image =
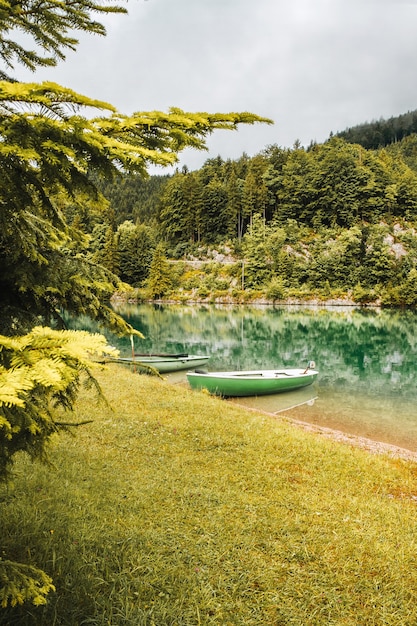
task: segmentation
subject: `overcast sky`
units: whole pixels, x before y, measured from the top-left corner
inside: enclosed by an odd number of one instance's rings
[[[67,60],[53,69],[43,70],[29,77],[20,70],[15,73],[23,80],[52,80],[86,95],[112,103],[120,112],[128,114],[135,111],[164,110],[174,105],[188,111],[226,112],[248,111],[274,119],[274,125],[243,126],[238,132],[218,131],[209,138],[209,153],[187,150],[181,157],[180,166],[186,164],[191,169],[199,168],[208,157],[239,158],[245,151],[250,157],[272,144],[290,148],[297,139],[306,146],[312,141],[323,142],[333,133],[364,122],[398,115],[417,108],[417,0],[131,0],[127,3],[128,15],[106,17],[107,37],[81,36],[77,53],[68,53]]]

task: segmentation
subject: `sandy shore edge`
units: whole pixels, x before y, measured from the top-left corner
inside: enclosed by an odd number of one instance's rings
[[[417,453],[410,450],[386,443],[377,441],[360,436],[350,434],[337,430],[313,424],[289,417],[290,416],[282,414],[276,417],[305,430],[331,439],[339,442],[361,448],[373,454],[386,454],[394,458],[400,458],[417,463]]]
[[[241,408],[252,412],[261,413],[285,422],[309,432],[314,433],[344,444],[361,448],[373,454],[385,454],[394,458],[398,458],[417,463],[417,453],[407,449],[387,443],[374,440],[361,436],[347,433],[343,431],[322,426],[291,417],[285,410],[277,413],[272,413],[251,407],[236,403],[235,406],[240,406]]]

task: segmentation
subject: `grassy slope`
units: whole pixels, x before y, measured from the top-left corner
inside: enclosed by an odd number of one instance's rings
[[[35,563],[52,575],[57,589],[46,608],[0,611],[0,624],[125,625],[324,625],[415,625],[417,621],[417,466],[410,462],[380,457],[302,431],[289,424],[231,406],[221,400],[170,385],[162,380],[136,375],[114,364],[98,376],[115,411],[94,404],[88,394],[79,401],[76,419],[92,418],[94,422],[79,429],[75,437],[61,436],[50,453],[55,466],[52,470],[20,458],[16,468],[16,480],[1,495],[0,548],[8,557]]]

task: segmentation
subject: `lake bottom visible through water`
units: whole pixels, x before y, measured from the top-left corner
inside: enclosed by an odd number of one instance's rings
[[[294,393],[293,397],[282,399],[275,405],[274,397],[232,400],[238,404],[283,417],[287,416],[292,419],[310,424],[314,426],[340,431],[348,435],[365,438],[403,448],[417,454],[417,422],[415,414],[416,408],[414,402],[402,402],[399,407],[397,401],[384,399],[380,400],[364,395],[359,395],[354,398],[343,398],[339,394],[325,393],[319,396],[312,393],[312,397],[304,402],[298,402],[303,399]],[[280,404],[282,408],[273,409]],[[287,408],[283,405],[288,402]]]
[[[319,397],[312,407],[303,407],[302,411],[293,412],[295,418],[304,420],[313,424],[341,431],[349,434],[400,447],[417,453],[417,430],[416,407],[415,402],[411,400],[403,400],[399,402],[394,398],[380,398],[359,394],[354,397],[345,397],[329,392]]]

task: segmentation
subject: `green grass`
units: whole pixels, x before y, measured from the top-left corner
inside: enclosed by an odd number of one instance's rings
[[[35,564],[52,576],[56,589],[45,608],[26,606],[0,611],[0,624],[33,625],[157,626],[238,625],[356,626],[375,625],[416,626],[417,615],[417,464],[376,455],[302,431],[287,422],[244,410],[214,398],[112,365],[98,375],[113,409],[96,405],[88,394],[80,398],[74,420],[94,419],[92,423],[79,428],[74,438],[67,434],[56,439],[51,449],[52,469],[19,457],[13,482],[0,491],[0,556]]]

